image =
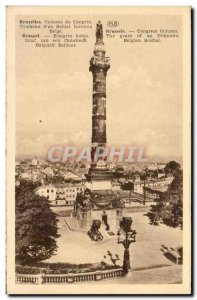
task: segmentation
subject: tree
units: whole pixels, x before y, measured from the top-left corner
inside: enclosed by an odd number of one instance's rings
[[[172,182],[169,187],[167,192],[163,193],[160,199],[156,199],[156,204],[151,206],[151,209],[147,214],[148,218],[149,216],[150,224],[154,225],[158,225],[162,223],[168,226],[173,227],[180,227],[182,230],[183,222],[183,176],[182,171],[178,170],[174,174],[174,178]]]
[[[57,248],[56,240],[59,236],[57,232],[58,231],[57,224],[58,220],[56,215],[50,208],[49,202],[45,197],[41,197],[34,192],[39,185],[29,181],[21,181],[20,185],[16,187],[16,226],[15,230],[16,244],[16,261],[24,265],[36,263],[43,260],[50,258],[55,252]]]
[[[171,162],[167,163],[164,169],[166,174],[170,174],[174,175],[176,172],[180,171],[181,167],[180,164],[175,161],[169,161]]]

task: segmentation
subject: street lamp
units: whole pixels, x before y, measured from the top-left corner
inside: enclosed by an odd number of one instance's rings
[[[131,229],[131,226],[133,222],[131,217],[123,217],[120,222],[120,228],[117,234],[118,238],[117,237],[117,242],[118,244],[122,244],[124,247],[123,269],[124,274],[126,275],[131,267],[130,264],[130,257],[129,248],[131,243],[136,242],[136,236],[137,232],[136,231]],[[121,234],[122,232],[122,236]]]

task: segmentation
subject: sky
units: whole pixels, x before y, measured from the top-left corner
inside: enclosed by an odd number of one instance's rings
[[[89,37],[86,44],[80,44],[75,48],[36,48],[30,43],[25,44],[21,37],[21,33],[31,33],[27,30],[22,31],[17,26],[18,22],[16,18],[16,151],[16,155],[45,155],[50,147],[56,145],[68,146],[73,145],[82,146],[91,144],[92,83],[92,75],[89,71],[89,61],[93,54],[95,39],[95,30],[97,19],[102,21],[104,32],[104,40],[106,51],[106,56],[110,56],[111,66],[107,75],[107,141],[109,145],[126,145],[143,146],[146,150],[147,156],[160,156],[165,157],[182,155],[182,75],[181,18],[177,16],[148,15],[104,16],[88,17],[92,22],[93,28],[77,30],[75,33],[89,34]],[[107,20],[119,20],[120,28],[128,30],[147,29],[177,29],[180,35],[179,39],[167,39],[159,43],[124,43],[119,39],[110,39],[106,38]],[[53,16],[47,17],[53,20],[57,19],[74,18],[65,15],[57,17]],[[85,20],[88,16],[76,16],[76,18]],[[26,20],[34,18],[28,16],[22,17]],[[39,16],[40,20],[47,19],[43,16]],[[68,29],[65,33],[71,33]]]

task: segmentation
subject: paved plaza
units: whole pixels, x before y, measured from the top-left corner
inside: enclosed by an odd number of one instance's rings
[[[149,221],[144,212],[131,212],[127,214],[133,218],[133,227],[137,232],[136,243],[131,244],[130,248],[131,260],[131,265],[133,270],[145,269],[149,269],[167,266],[174,266],[174,263],[167,259],[163,254],[161,245],[164,245],[168,247],[173,247],[182,246],[182,231],[179,229],[170,228],[164,225],[156,226],[149,225]],[[111,239],[101,241],[101,242],[92,242],[87,234],[74,231],[69,231],[65,223],[65,217],[59,217],[60,221],[58,224],[61,237],[57,239],[58,249],[56,254],[47,261],[51,262],[84,263],[98,263],[105,259],[103,257],[109,249],[114,254],[118,254],[120,258],[119,264],[121,265],[124,251],[122,244],[117,244],[117,238],[115,237]],[[109,259],[104,261],[109,262]],[[159,270],[155,271],[159,273]]]

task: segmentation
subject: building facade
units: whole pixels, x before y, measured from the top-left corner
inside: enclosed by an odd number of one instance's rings
[[[173,177],[164,177],[166,178],[161,178],[153,180],[147,180],[145,184],[145,187],[157,190],[165,191],[171,183],[173,179]],[[144,192],[144,182],[142,180],[138,180],[134,182],[134,192],[141,194],[145,193]]]
[[[51,206],[73,206],[77,196],[77,193],[84,191],[86,187],[84,185],[80,184],[66,184],[61,185],[55,184],[53,185],[44,185],[38,188],[37,191],[38,195],[46,197],[50,202]]]

